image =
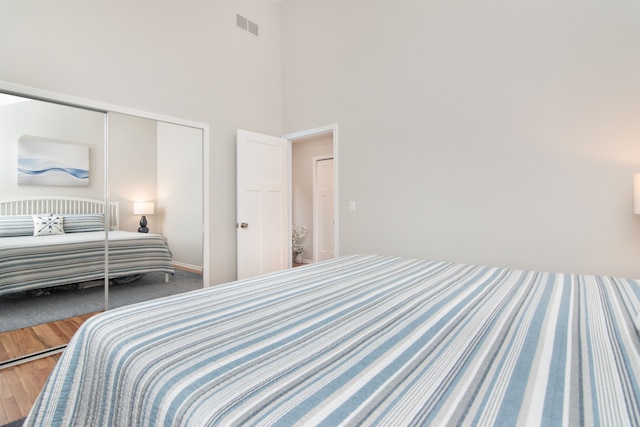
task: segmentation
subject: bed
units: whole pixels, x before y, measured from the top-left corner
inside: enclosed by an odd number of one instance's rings
[[[72,197],[48,198],[0,199],[0,296],[101,279],[105,278],[105,223],[109,224],[108,240],[109,278],[116,279],[154,272],[164,272],[166,282],[174,270],[171,251],[165,238],[160,235],[121,231],[119,227],[118,202],[111,202],[106,213],[104,201]]]
[[[640,281],[622,278],[545,273],[374,255],[353,255],[108,311],[88,320],[71,340],[27,418],[25,426],[103,425],[114,426],[314,425],[544,425],[640,425],[640,345],[636,322],[640,309]]]

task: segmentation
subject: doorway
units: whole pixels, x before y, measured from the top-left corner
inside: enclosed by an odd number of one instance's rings
[[[332,157],[334,166],[332,183],[334,198],[331,219],[333,238],[333,257],[339,256],[338,247],[339,226],[338,221],[338,159],[337,155],[338,125],[334,124],[277,137],[239,129],[236,134],[237,209],[236,222],[237,248],[237,278],[241,279],[293,267],[294,254],[293,234],[294,226],[304,234],[304,240],[295,242],[296,249],[302,248],[303,258],[300,263],[309,263],[316,260],[313,248],[314,229],[313,208],[313,159],[319,155]],[[317,151],[318,146],[322,146],[322,151]]]
[[[338,228],[337,219],[338,205],[337,190],[337,124],[309,130],[283,136],[291,141],[291,203],[290,207],[292,227],[304,227],[309,231],[302,242],[303,249],[302,258],[304,264],[320,261],[338,256],[337,249]],[[326,188],[320,189],[318,185],[318,162],[331,158],[331,179],[324,178],[324,185],[331,184],[331,192]],[[330,192],[330,201],[327,197]]]

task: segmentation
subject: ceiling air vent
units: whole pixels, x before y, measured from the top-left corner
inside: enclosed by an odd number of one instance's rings
[[[236,23],[238,27],[256,36],[260,35],[259,34],[259,28],[257,24],[238,14],[236,16]]]

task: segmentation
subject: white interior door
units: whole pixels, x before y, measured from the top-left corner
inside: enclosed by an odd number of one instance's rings
[[[314,163],[314,240],[314,257],[316,261],[320,261],[334,258],[334,162],[333,158],[317,158]]]
[[[288,175],[289,143],[287,139],[242,130],[238,130],[236,136],[237,164],[237,274],[240,279],[289,268],[290,250],[290,241],[288,229],[289,180]]]

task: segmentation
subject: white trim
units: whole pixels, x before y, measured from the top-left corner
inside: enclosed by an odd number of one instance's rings
[[[291,152],[291,145],[295,140],[332,133],[333,139],[334,176],[334,257],[339,257],[339,242],[339,182],[339,146],[338,123],[322,126],[306,130],[290,133],[282,136],[290,141],[289,146],[289,176],[290,186],[289,193],[292,194],[291,181],[292,181]],[[290,230],[292,227],[292,214],[291,197],[289,197],[289,208]]]
[[[71,106],[105,112],[111,112],[129,115],[191,127],[203,129],[210,126],[208,124],[146,111],[102,102],[78,97],[41,89],[21,85],[4,81],[0,81],[0,92],[7,93],[11,95],[30,97],[41,100],[56,103],[62,103]]]
[[[4,361],[0,362],[0,370],[14,367],[23,364],[47,357],[57,354],[62,353],[66,349],[67,345],[66,344],[54,347],[48,349],[33,353],[27,355],[14,358]]]
[[[334,136],[337,132],[338,126],[337,124],[332,124],[295,132],[284,135],[283,137],[290,140],[294,140],[311,137],[313,136],[317,136],[333,132]],[[335,143],[334,141],[334,149],[335,147]]]
[[[209,125],[204,124],[202,128],[203,134],[203,219],[203,237],[202,241],[203,247],[203,263],[202,267],[203,287],[210,287],[210,210],[210,169],[209,165],[210,161],[210,146],[209,142],[210,134]]]
[[[104,136],[103,134],[104,148],[103,152],[104,160],[104,183],[103,188],[105,205],[109,204],[110,202],[109,180],[107,178],[107,173],[109,169],[109,114],[104,112]],[[104,281],[104,303],[105,311],[109,310],[110,287],[109,282],[110,273],[109,262],[109,228],[105,226],[104,247],[104,270],[105,274]],[[105,214],[105,223],[111,223],[110,213],[108,210]]]
[[[198,274],[202,274],[202,270],[203,270],[201,266],[175,261],[173,261],[173,264],[176,268],[181,269],[197,272]]]
[[[292,141],[286,137],[282,137],[287,140],[288,175],[288,229],[289,233],[288,244],[288,252],[289,256],[288,267],[291,268],[293,267],[293,250],[292,235],[293,231],[292,208],[293,191],[292,186]]]
[[[204,212],[203,219],[204,223],[203,230],[203,286],[208,288],[210,273],[210,251],[209,232],[210,228],[209,201],[209,166],[210,161],[209,154],[210,150],[209,143],[210,133],[209,124],[155,113],[82,98],[37,88],[30,87],[0,80],[0,92],[12,95],[21,96],[88,109],[105,113],[111,112],[135,116],[199,129],[203,131],[204,162],[203,191],[203,206]],[[105,198],[108,202],[108,193]]]

